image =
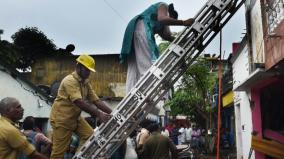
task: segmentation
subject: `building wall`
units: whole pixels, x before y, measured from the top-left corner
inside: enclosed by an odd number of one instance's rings
[[[252,62],[255,63],[263,63],[265,62],[264,47],[265,40],[264,39],[263,31],[262,14],[261,2],[260,0],[256,0],[256,1],[251,2],[251,8],[249,11],[249,18],[250,23],[248,27],[250,27],[250,36],[252,43],[251,42],[252,52]]]
[[[124,97],[125,95],[126,66],[119,64],[118,59],[118,55],[96,55],[98,56],[93,56],[96,62],[96,73],[92,73],[90,79],[92,85],[97,94],[101,97]],[[75,70],[75,65],[76,63],[75,59],[79,56],[68,56],[66,57],[51,57],[38,60],[32,67],[32,71],[30,75],[28,75],[28,79],[37,85],[41,84],[51,86],[54,82],[59,81],[67,75]]]
[[[234,104],[235,110],[236,140],[237,154],[237,158],[248,158],[251,145],[252,120],[249,100],[250,96],[249,92],[243,91],[234,91]],[[233,59],[233,63],[232,68],[233,66],[233,91],[240,84],[244,81],[249,77],[249,53],[248,48],[246,44],[246,40],[243,40],[243,41],[239,49],[238,48],[238,52]],[[251,159],[255,158],[252,154]]]
[[[241,124],[242,126],[241,119],[241,110],[239,100],[235,100],[234,104],[235,114],[235,126],[236,144],[237,154],[237,158],[242,158],[243,154],[243,150],[242,149],[243,145],[242,134],[242,129]],[[235,94],[238,93],[237,91]]]
[[[284,15],[284,11],[283,0],[279,1],[265,0],[265,2],[269,4],[270,7],[267,7],[267,9],[265,13],[265,18],[263,18],[264,23],[266,24],[265,27],[265,31],[264,33],[266,38],[265,42],[266,58],[266,69],[269,69],[280,62],[284,57],[284,40],[282,36],[283,36],[284,28],[284,20],[283,22]]]
[[[24,109],[24,118],[27,116],[33,116],[37,118],[49,118],[49,113],[51,109],[51,103],[48,103],[46,98],[40,94],[35,91],[30,85],[20,79],[14,74],[11,75],[11,73],[8,69],[1,65],[0,66],[0,81],[1,85],[0,90],[0,99],[1,99],[5,97],[14,97],[18,99],[22,105]]]
[[[238,55],[235,55],[238,57],[232,57],[236,59],[234,60],[232,65],[233,71],[233,89],[235,89],[239,84],[247,79],[249,75],[249,53],[248,48],[246,44],[242,44],[245,46],[239,46],[242,47]]]
[[[251,133],[253,129],[252,128],[252,118],[250,105],[249,100],[250,94],[249,94],[246,92],[235,92],[235,112],[236,124],[237,152],[238,159],[241,158],[248,158],[250,150],[251,144]],[[254,154],[252,154],[251,159],[255,159]]]
[[[238,62],[238,59],[235,60],[234,67],[235,72],[234,73],[234,89],[243,91],[235,92],[236,128],[240,131],[237,133],[239,144],[237,144],[238,148],[238,157],[248,158],[249,152],[251,145],[251,131],[258,132],[257,136],[262,138],[262,118],[261,114],[263,110],[261,110],[261,100],[260,94],[264,92],[258,87],[262,87],[272,81],[273,73],[267,71],[278,63],[283,60],[282,39],[278,36],[282,32],[281,28],[284,22],[276,22],[278,23],[276,27],[275,26],[273,31],[267,26],[272,24],[267,19],[267,12],[272,7],[268,7],[266,3],[268,1],[275,3],[276,2],[282,2],[284,1],[264,0],[247,0],[247,10],[246,15],[249,44],[248,56],[241,58],[241,53],[238,58],[244,62]],[[264,159],[265,155],[259,151],[253,151],[253,158],[260,159]],[[255,64],[265,64],[266,68],[266,72],[261,68],[256,69],[258,66],[263,66]],[[247,66],[251,69],[247,72],[243,69],[243,65]],[[281,11],[281,16],[283,16],[284,11]],[[244,73],[244,76],[238,75]],[[283,9],[283,4],[281,6]]]
[[[269,0],[256,0],[252,6],[249,12],[249,19],[247,19],[250,23],[250,31],[252,32],[250,36],[251,41],[252,61],[254,63],[261,63],[265,64],[266,71],[262,74],[252,74],[251,79],[254,79],[254,84],[251,84],[247,89],[251,91],[250,99],[252,107],[252,123],[254,131],[258,132],[257,136],[262,138],[262,133],[263,129],[262,124],[262,118],[261,114],[263,110],[262,111],[261,104],[261,99],[260,95],[263,91],[258,87],[262,87],[267,84],[274,79],[265,77],[264,74],[265,72],[268,77],[268,74],[267,70],[273,67],[278,64],[280,64],[283,59],[284,55],[283,48],[283,40],[281,37],[284,29],[283,18],[284,9],[283,5],[283,1]],[[263,153],[256,151],[255,154],[255,158],[260,159],[266,158]],[[278,6],[277,6],[280,1],[282,3]]]
[[[273,103],[277,103],[280,107],[282,107],[281,103],[283,103],[280,98],[281,94],[283,85],[283,81],[281,78],[277,77],[272,77],[264,79],[260,82],[256,83],[256,85],[251,88],[252,96],[251,94],[251,99],[253,102],[252,118],[253,128],[254,132],[256,132],[256,137],[263,139],[268,138],[274,140],[273,142],[277,142],[281,143],[281,139],[283,138],[283,134],[277,137],[271,138],[271,136],[265,133],[266,130],[273,129],[276,133],[277,131],[281,132],[283,123],[282,117],[283,113],[280,113],[284,111],[283,110],[276,107]],[[268,144],[264,144],[260,146],[263,148],[258,149],[255,153],[256,158],[259,159],[264,159],[266,158],[265,154],[269,154],[269,152],[268,147],[272,146]],[[274,124],[277,123],[281,122],[282,124],[279,124],[281,128],[276,128],[267,127],[267,122]],[[276,150],[275,152],[270,152],[272,154],[278,154],[277,151],[282,151],[284,150],[280,148],[280,150]],[[270,95],[273,92],[280,96],[278,97],[274,95]],[[266,94],[270,94],[269,95],[268,99],[266,95]],[[270,117],[264,117],[268,115],[269,113]],[[274,99],[269,98],[274,96]],[[281,92],[276,91],[279,89]],[[274,111],[270,111],[273,110],[274,108]],[[283,141],[282,144],[283,146]],[[282,158],[284,157],[279,157]]]

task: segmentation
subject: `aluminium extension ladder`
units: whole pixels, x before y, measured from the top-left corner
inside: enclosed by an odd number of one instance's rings
[[[108,122],[101,124],[97,131],[91,136],[75,155],[73,158],[77,159],[110,158],[113,153],[126,139],[129,135],[146,116],[152,109],[154,105],[158,103],[170,88],[183,74],[190,66],[230,19],[246,0],[208,0],[208,1],[195,16],[195,21],[193,25],[185,28],[169,46],[160,57],[139,80],[135,86],[119,104],[112,114],[112,118]]]

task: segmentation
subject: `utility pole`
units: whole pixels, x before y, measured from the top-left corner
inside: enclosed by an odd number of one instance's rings
[[[221,57],[222,51],[222,28],[220,31],[220,53],[219,57],[218,72],[219,85],[218,94],[218,117],[217,128],[218,126],[217,132],[218,130],[217,139],[217,154],[216,158],[219,159],[220,157],[220,135],[221,119],[221,104],[222,88],[222,55]]]

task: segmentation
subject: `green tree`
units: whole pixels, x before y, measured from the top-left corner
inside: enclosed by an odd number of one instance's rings
[[[4,32],[4,30],[0,29],[0,53],[1,61],[6,63],[10,65],[11,67],[15,67],[15,63],[17,62],[18,58],[17,58],[19,55],[15,46],[7,41],[5,40],[1,40],[1,36]]]
[[[209,62],[203,58],[197,58],[196,62],[188,68],[185,74],[185,75],[182,76],[182,86],[185,90],[196,92],[200,98],[203,99],[203,106],[205,106],[209,104],[208,97],[209,99],[208,94],[211,94],[213,90],[214,85],[217,77],[217,74],[215,73],[211,73],[210,68],[210,62]]]
[[[214,73],[210,73],[208,62],[201,58],[198,58],[196,62],[188,68],[186,72],[182,77],[180,83],[177,88],[177,91],[173,93],[173,98],[167,103],[171,108],[172,112],[170,112],[174,115],[180,114],[187,115],[191,115],[195,113],[197,108],[200,111],[204,111],[204,114],[207,109],[206,108],[210,105],[209,94],[211,94],[213,90],[215,79],[216,81],[216,74]]]
[[[211,63],[201,57],[196,59],[196,61],[187,69],[185,73],[181,78],[180,84],[174,89],[177,90],[173,93],[173,97],[165,104],[171,107],[171,114],[175,116],[179,114],[190,116],[201,116],[207,120],[209,115],[208,114],[210,103],[210,94],[212,94],[217,75],[216,73],[211,73]],[[160,52],[163,52],[168,47],[170,43],[163,40],[159,45]]]
[[[158,47],[160,51],[160,53],[163,53],[167,48],[170,44],[170,42],[163,42],[159,44]]]
[[[161,54],[165,51],[170,44],[172,42],[166,41],[162,39],[161,43],[158,44],[158,47]],[[173,32],[172,34],[173,36],[177,36],[178,33],[177,32]],[[157,39],[161,37],[157,36],[156,36]]]
[[[55,52],[56,50],[56,45],[54,44],[52,40],[48,39],[45,34],[41,31],[37,30],[39,29],[35,27],[25,27],[27,28],[22,28],[14,34],[13,33],[12,37],[14,44],[18,49],[20,55],[17,64],[16,64],[18,68],[24,69],[24,70],[30,66],[35,62],[38,57],[46,56]]]
[[[8,64],[12,67],[16,68],[16,64],[19,59],[20,54],[19,53],[17,49],[18,48],[13,45],[13,44],[8,42],[8,41],[3,40],[1,41],[0,42],[0,56],[3,61],[1,62],[4,62]]]

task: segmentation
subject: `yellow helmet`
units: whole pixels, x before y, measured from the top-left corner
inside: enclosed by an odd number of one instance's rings
[[[76,60],[77,62],[83,65],[88,69],[93,72],[96,72],[94,68],[95,68],[95,61],[91,56],[84,54],[80,55]]]

